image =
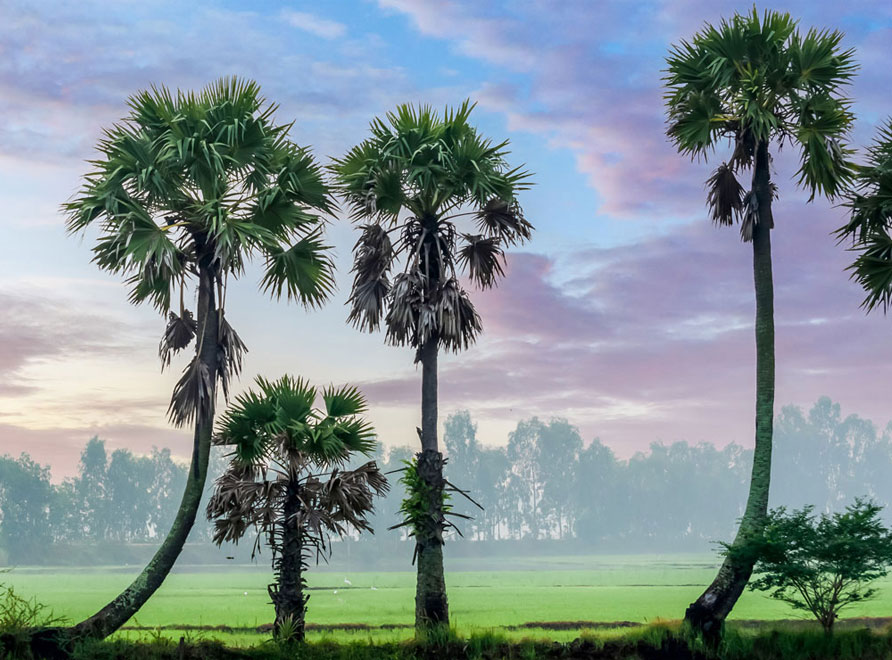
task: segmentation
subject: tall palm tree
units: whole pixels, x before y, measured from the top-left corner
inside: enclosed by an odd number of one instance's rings
[[[892,301],[892,119],[888,119],[879,130],[874,142],[867,150],[867,162],[857,168],[856,184],[847,195],[847,204],[851,213],[849,222],[837,232],[841,239],[849,238],[854,241],[853,251],[858,255],[850,267],[853,279],[859,283],[867,294],[863,304],[868,312],[880,306],[886,314]]]
[[[770,231],[774,226],[772,203],[778,193],[771,176],[772,150],[788,142],[800,152],[798,183],[815,195],[835,198],[853,174],[845,141],[851,125],[850,101],[840,93],[856,71],[852,50],[841,50],[841,32],[811,29],[803,35],[789,14],[766,10],[762,19],[755,10],[720,23],[718,27],[707,25],[691,39],[672,47],[667,62],[665,102],[668,116],[668,134],[682,154],[707,157],[726,138],[732,152],[707,181],[707,203],[716,225],[731,225],[738,217],[742,241],[752,243],[755,296],[756,384],[755,447],[749,496],[734,545],[762,529],[767,512],[770,476],[775,375],[773,289]],[[717,635],[751,575],[754,559],[732,551],[723,563],[715,580],[685,614],[691,626],[709,635]],[[737,175],[751,172],[750,190],[744,190]]]
[[[167,537],[145,569],[123,593],[73,629],[74,635],[106,637],[125,623],[161,585],[181,551],[194,522],[206,480],[218,381],[227,394],[231,377],[239,372],[245,346],[225,317],[226,281],[242,276],[247,260],[259,257],[265,265],[261,288],[310,306],[321,304],[333,289],[333,267],[322,239],[320,214],[331,212],[332,205],[321,171],[309,152],[288,140],[289,125],[274,124],[275,106],[265,102],[256,83],[226,77],[197,93],[171,92],[163,86],[139,93],[129,100],[130,115],[107,132],[98,147],[100,154],[78,195],[66,205],[69,231],[78,232],[98,223],[101,234],[93,250],[95,263],[104,270],[126,276],[132,304],[148,302],[170,318],[159,349],[163,367],[195,339],[195,354],[175,386],[169,408],[170,421],[177,426],[194,425],[193,456],[181,505]],[[196,315],[186,308],[185,289],[197,290]],[[179,309],[171,309],[178,292]]]
[[[532,226],[525,220],[515,195],[528,187],[528,173],[506,164],[508,142],[495,143],[481,136],[467,121],[474,106],[467,101],[456,109],[446,109],[442,118],[429,107],[402,106],[371,124],[369,137],[332,165],[339,189],[352,208],[354,220],[364,223],[356,246],[349,320],[364,331],[377,331],[383,320],[388,343],[415,348],[415,362],[422,365],[421,452],[416,455],[416,466],[430,515],[420,529],[415,529],[417,561],[416,627],[449,622],[443,566],[444,494],[443,457],[439,450],[437,430],[437,362],[440,349],[459,351],[473,343],[481,329],[480,318],[458,277],[461,270],[481,288],[493,287],[504,272],[504,247],[522,242],[531,236]],[[475,219],[478,233],[460,233],[454,222],[463,216]]]
[[[258,391],[243,393],[223,417],[214,443],[235,446],[229,466],[218,480],[207,508],[209,519],[214,520],[214,540],[218,545],[225,541],[236,542],[252,528],[258,533],[254,545],[255,554],[264,539],[272,550],[275,581],[267,588],[276,612],[274,635],[284,641],[303,641],[307,599],[305,574],[311,558],[330,554],[329,535],[343,536],[349,529],[373,531],[366,518],[373,510],[374,496],[387,493],[387,481],[373,460],[352,470],[342,469],[355,454],[373,455],[376,445],[373,427],[361,417],[368,407],[362,395],[353,387],[327,388],[322,392],[324,410],[313,409],[318,392],[305,381],[287,376],[272,382],[257,378]]]

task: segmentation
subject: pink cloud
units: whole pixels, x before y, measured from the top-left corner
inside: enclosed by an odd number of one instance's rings
[[[656,0],[648,2],[547,2],[516,5],[497,18],[489,5],[468,1],[443,4],[434,0],[378,0],[381,6],[406,13],[420,32],[455,43],[459,53],[503,68],[505,81],[494,74],[475,96],[483,107],[506,114],[510,129],[548,136],[554,146],[571,149],[576,155],[577,166],[604,200],[599,211],[618,217],[689,214],[695,210],[707,169],[700,167],[698,177],[689,176],[690,168],[666,139],[661,78],[669,45],[690,36],[707,21],[714,22],[741,10],[740,3]],[[801,0],[778,7],[801,19],[802,27],[840,27],[849,33],[845,45],[855,47],[863,58],[865,83],[857,80],[851,94],[859,101],[856,110],[869,115],[887,111],[880,90],[888,88],[892,78],[882,60],[887,30],[877,29],[881,18],[892,14],[884,3],[819,5]],[[518,72],[529,78],[529,89],[522,94],[505,80]]]

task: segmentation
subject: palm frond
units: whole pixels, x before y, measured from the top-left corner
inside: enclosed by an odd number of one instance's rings
[[[466,244],[459,250],[457,263],[467,268],[470,278],[482,288],[488,288],[494,286],[498,278],[504,276],[504,265],[505,259],[500,240],[497,236],[488,238],[478,235],[462,234]]]
[[[174,388],[168,410],[169,420],[176,426],[181,427],[199,419],[207,419],[213,406],[214,386],[214,376],[196,355],[184,371]]]
[[[229,399],[229,384],[232,377],[240,374],[244,355],[247,351],[247,347],[226,319],[225,314],[220,312],[217,360],[217,367],[225,399]]]
[[[159,345],[159,356],[162,362],[162,369],[170,365],[172,355],[187,347],[195,336],[197,327],[197,323],[189,310],[183,309],[182,316],[170,311],[167,327]]]
[[[322,396],[326,408],[326,412],[329,417],[344,417],[357,415],[365,413],[368,408],[365,398],[355,386],[344,385],[338,388],[331,386],[324,389]]]
[[[363,225],[361,235],[354,248],[354,282],[349,300],[350,308],[349,321],[363,330],[370,331],[377,329],[384,311],[385,300],[390,290],[389,272],[394,258],[394,249],[388,233],[379,225]]]
[[[531,238],[533,227],[525,218],[522,209],[517,201],[507,202],[501,199],[492,198],[477,213],[477,221],[481,231],[487,236],[501,239],[509,245],[521,243]]]
[[[327,253],[331,248],[323,243],[321,232],[317,231],[286,249],[275,247],[267,248],[266,269],[261,284],[262,288],[280,299],[284,293],[288,299],[298,301],[309,307],[318,306],[324,303],[335,289],[334,265]]]
[[[733,225],[734,215],[740,213],[743,207],[743,188],[737,180],[733,171],[727,164],[723,163],[710,177],[706,183],[708,191],[707,200],[713,222],[717,225]]]

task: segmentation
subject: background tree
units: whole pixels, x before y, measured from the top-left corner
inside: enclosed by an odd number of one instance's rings
[[[384,321],[388,343],[415,348],[415,362],[422,364],[422,396],[421,451],[417,456],[417,470],[431,497],[427,507],[436,525],[416,539],[418,574],[416,597],[416,626],[449,622],[443,565],[443,458],[438,444],[437,362],[440,349],[458,351],[472,345],[481,329],[480,318],[458,278],[461,269],[481,288],[492,287],[504,273],[504,247],[528,240],[533,227],[524,219],[516,194],[527,187],[528,173],[507,167],[507,142],[495,143],[482,137],[468,121],[473,106],[467,101],[457,109],[446,109],[442,118],[428,107],[404,106],[371,124],[371,136],[333,164],[338,186],[352,208],[354,220],[365,222],[355,249],[349,320],[366,332],[377,330]],[[479,233],[459,233],[454,222],[461,216],[473,216]],[[402,258],[402,271],[392,275]]]
[[[749,15],[736,15],[716,27],[708,25],[690,40],[673,47],[667,60],[665,100],[669,122],[668,133],[680,152],[695,157],[708,155],[724,138],[733,146],[730,159],[719,166],[708,181],[708,203],[714,223],[729,226],[738,217],[742,240],[752,243],[756,314],[756,419],[755,448],[750,493],[738,533],[739,540],[758,533],[767,515],[770,479],[775,366],[774,349],[773,288],[770,231],[775,224],[771,205],[778,191],[771,179],[771,149],[792,142],[800,153],[799,183],[811,192],[832,198],[841,192],[853,173],[845,141],[852,122],[849,100],[839,93],[855,72],[852,50],[841,50],[842,33],[812,29],[802,35],[791,15],[767,10],[761,20],[755,8]],[[750,577],[753,567],[742,554],[729,553],[714,581],[686,613],[686,622],[707,633],[717,634]],[[736,176],[750,170],[751,186],[746,192]]]
[[[51,530],[47,523],[53,501],[53,491],[49,476],[49,469],[34,462],[27,454],[23,454],[18,460],[6,456],[0,457],[0,549],[4,549],[10,564],[32,563],[34,557],[39,557],[45,547],[51,540]]]
[[[872,598],[877,592],[870,584],[887,575],[892,564],[892,535],[879,518],[881,506],[858,498],[842,512],[815,517],[811,506],[788,513],[783,507],[771,511],[762,534],[751,538],[741,545],[728,547],[726,552],[745,554],[757,558],[755,579],[750,585],[750,589],[770,592],[771,597],[789,604],[796,609],[811,612],[828,634],[832,632],[840,610],[852,604]]]
[[[309,152],[288,139],[289,126],[273,123],[276,106],[265,103],[255,82],[226,77],[197,93],[172,93],[163,87],[142,92],[129,99],[131,114],[108,131],[98,147],[100,154],[77,197],[66,205],[69,231],[77,232],[99,223],[101,235],[93,250],[95,263],[102,269],[125,276],[134,305],[147,301],[170,319],[158,350],[164,367],[195,340],[195,354],[174,389],[169,408],[171,422],[178,426],[195,425],[192,461],[180,509],[164,542],[143,572],[122,594],[73,630],[78,635],[106,636],[124,624],[162,583],[180,553],[195,519],[206,481],[217,384],[227,393],[230,379],[239,372],[245,347],[225,316],[225,290],[228,279],[242,276],[247,261],[258,256],[265,264],[262,287],[277,297],[283,294],[310,306],[322,303],[333,288],[333,267],[322,241],[320,214],[333,208],[320,171]],[[197,290],[196,314],[186,308],[185,289]],[[179,309],[170,310],[178,292]]]
[[[284,641],[303,641],[307,599],[305,573],[311,558],[330,554],[329,534],[343,536],[349,528],[372,531],[366,517],[373,509],[374,496],[386,493],[388,483],[373,460],[351,470],[343,469],[354,453],[370,456],[376,448],[372,426],[360,416],[367,410],[365,399],[354,387],[328,388],[323,391],[324,410],[314,410],[317,391],[302,380],[286,376],[272,382],[257,378],[258,390],[241,395],[223,417],[215,443],[234,446],[231,463],[217,482],[206,512],[214,522],[214,541],[219,545],[225,541],[238,542],[250,528],[257,532],[254,551],[258,550],[263,538],[271,549],[275,581],[268,590],[276,611],[274,635]]]

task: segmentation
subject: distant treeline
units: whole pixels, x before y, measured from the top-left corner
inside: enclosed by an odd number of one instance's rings
[[[451,500],[456,512],[475,516],[473,520],[456,520],[465,537],[453,541],[529,549],[545,541],[581,550],[617,552],[691,551],[708,549],[711,542],[731,539],[744,506],[752,452],[732,443],[721,449],[710,443],[651,444],[650,450],[621,461],[598,438],[586,445],[576,428],[564,419],[541,420],[535,417],[519,423],[504,448],[481,443],[468,412],[452,414],[445,423],[444,443],[449,458],[446,477],[484,506],[482,512],[456,493]],[[151,543],[163,537],[176,512],[187,468],[173,460],[167,448],[142,457],[120,448],[109,455],[102,440],[93,437],[82,452],[78,475],[56,486],[50,482],[50,471],[27,457],[0,457],[0,563],[31,564],[59,558],[53,548]],[[842,418],[839,405],[824,396],[806,413],[794,406],[785,407],[776,420],[772,494],[772,506],[814,504],[818,510],[837,510],[857,496],[866,495],[885,505],[892,503],[892,424],[881,431],[870,421],[854,415]],[[353,545],[356,553],[372,555],[383,546],[402,543],[403,534],[386,529],[397,522],[402,491],[398,473],[390,475],[392,490],[379,504],[373,522],[378,534]],[[415,449],[396,447],[376,457],[386,470],[398,470]],[[210,524],[200,516],[189,542],[210,543]],[[226,459],[221,451],[212,457],[211,476],[221,473]]]

